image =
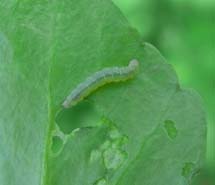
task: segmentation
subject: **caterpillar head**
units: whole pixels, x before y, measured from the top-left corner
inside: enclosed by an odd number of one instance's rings
[[[129,63],[129,67],[134,68],[138,68],[139,66],[139,61],[135,59],[131,60]]]

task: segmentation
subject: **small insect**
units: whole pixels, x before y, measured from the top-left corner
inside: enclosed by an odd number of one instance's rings
[[[117,67],[105,68],[102,70],[95,73],[91,76],[87,78],[84,82],[81,83],[70,93],[62,104],[64,108],[68,108],[75,105],[86,97],[98,88],[108,83],[115,82],[125,81],[134,77],[138,70],[139,66],[139,62],[135,59],[134,59],[130,61],[128,66],[124,67]]]

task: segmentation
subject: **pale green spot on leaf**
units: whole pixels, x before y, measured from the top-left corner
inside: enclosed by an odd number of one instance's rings
[[[104,163],[107,169],[116,169],[122,165],[126,158],[127,157],[127,153],[123,151],[117,149],[111,148],[108,149],[103,152]]]
[[[100,152],[102,151],[97,150],[93,150],[90,155],[90,160],[91,162],[96,161],[100,158],[101,158],[102,153]]]
[[[171,139],[175,139],[178,133],[177,129],[174,122],[170,120],[166,120],[164,123],[164,126],[166,131],[168,135]]]
[[[119,129],[113,128],[112,128],[109,133],[111,139],[115,139],[121,137],[121,135],[119,131],[117,130]]]

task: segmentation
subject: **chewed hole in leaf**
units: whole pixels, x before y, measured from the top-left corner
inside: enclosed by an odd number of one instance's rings
[[[71,133],[74,130],[78,128],[81,128],[95,126],[99,123],[100,117],[99,111],[98,113],[96,110],[96,109],[93,104],[86,100],[81,102],[75,106],[70,108],[71,109],[64,109],[57,115],[55,120],[59,127],[60,127],[61,131],[67,134]]]
[[[100,179],[97,181],[96,182],[94,185],[107,185],[107,182],[105,178],[101,178],[103,179]]]
[[[165,120],[164,125],[164,127],[168,135],[171,139],[175,139],[177,137],[178,131],[175,125],[175,124],[176,123],[171,120]]]
[[[63,141],[60,137],[56,136],[53,136],[52,141],[52,149],[51,147],[53,154],[56,154],[62,149],[63,145]]]
[[[185,163],[183,168],[182,169],[182,176],[184,176],[186,178],[190,177],[192,174],[194,170],[194,166],[195,167],[194,163],[190,162],[186,162],[188,163]]]

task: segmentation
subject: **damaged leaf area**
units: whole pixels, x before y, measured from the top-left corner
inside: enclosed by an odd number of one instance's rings
[[[180,88],[175,72],[156,49],[149,44],[144,43],[137,31],[132,28],[116,6],[110,0],[67,0],[39,1],[27,0],[23,1],[11,0],[0,0],[0,7],[0,137],[0,185],[133,185],[165,185],[169,184],[180,185],[185,185],[192,181],[192,176],[201,166],[204,159],[206,142],[205,126],[206,126],[205,116],[200,97],[195,91]],[[79,84],[92,74],[106,67],[121,66],[127,66],[128,62],[135,58],[140,62],[140,70],[134,79],[121,83],[109,84],[99,89],[77,105],[67,110],[62,109],[61,105],[66,96]]]

